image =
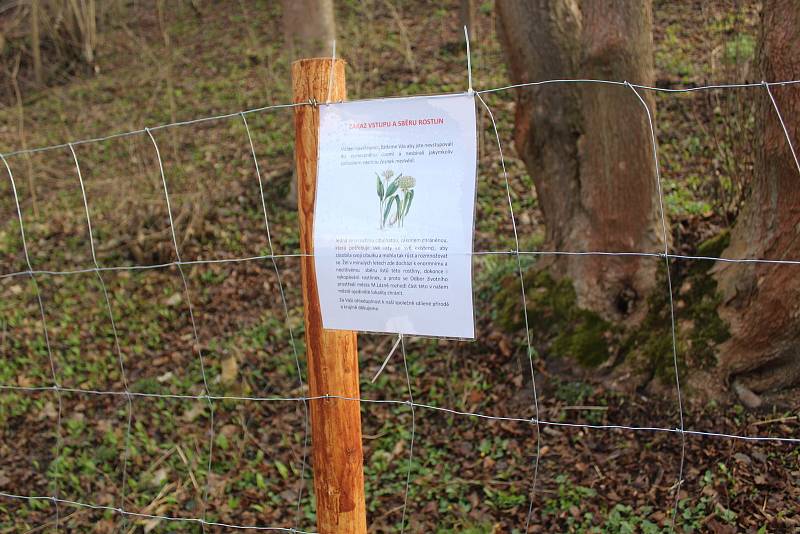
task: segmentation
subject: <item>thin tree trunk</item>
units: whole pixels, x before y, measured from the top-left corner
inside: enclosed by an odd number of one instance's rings
[[[719,347],[718,356],[722,378],[756,392],[770,391],[800,384],[800,267],[792,265],[744,264],[719,263],[715,269],[723,299],[719,314],[729,325],[732,337]],[[754,176],[751,192],[731,234],[731,244],[722,255],[732,258],[800,259],[800,174],[790,146],[768,94],[765,90],[753,95],[757,99],[757,140]],[[795,79],[800,71],[800,11],[793,0],[773,0],[764,4],[758,56],[761,78],[770,81]],[[789,138],[796,151],[800,148],[800,85],[770,87],[787,129]]]
[[[335,19],[333,5],[333,0],[283,0],[283,23],[284,35],[290,61],[297,59],[331,56],[332,43],[335,38]],[[294,175],[291,180],[289,194],[286,200],[289,205],[297,207],[297,181]]]
[[[475,27],[475,12],[476,8],[475,4],[475,0],[460,0],[459,7],[459,18],[461,26],[466,26],[468,29],[468,33],[471,41],[477,42],[477,30]]]
[[[32,50],[34,73],[36,83],[40,88],[43,83],[42,61],[41,54],[41,43],[39,17],[39,0],[35,0],[31,2],[31,32]]]
[[[17,111],[18,127],[18,136],[21,142],[22,151],[27,149],[27,137],[25,127],[25,110],[18,78],[21,56],[18,55],[10,77],[12,86],[14,92]],[[39,211],[36,190],[34,186],[33,166],[31,158],[31,154],[26,152],[24,156],[26,164],[28,186],[30,193],[33,212],[35,218],[39,218]]]
[[[333,6],[333,0],[283,0],[283,22],[285,39],[292,59],[330,56],[332,42],[335,37],[335,22]]]
[[[518,93],[514,142],[532,177],[546,224],[546,248],[561,251],[663,252],[663,238],[658,215],[658,199],[649,126],[640,102],[628,86],[564,83],[523,88]],[[579,4],[571,0],[536,0],[528,2],[498,0],[499,32],[509,63],[513,83],[562,78],[593,78],[651,84],[653,80],[652,3],[638,0],[596,0]],[[637,257],[559,256],[542,263],[557,277],[565,276],[572,280],[581,307],[596,311],[608,319],[638,321],[647,311],[643,300],[655,284],[656,263],[651,259]],[[654,110],[652,94],[642,94],[649,107]]]

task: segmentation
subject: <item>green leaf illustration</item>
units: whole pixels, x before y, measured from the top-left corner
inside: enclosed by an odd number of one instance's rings
[[[401,223],[402,213],[403,209],[402,204],[402,202],[399,197],[396,196],[397,200],[396,204],[395,202],[396,207],[395,218],[394,220],[399,223]],[[402,226],[402,224],[399,225]]]
[[[405,217],[409,211],[412,201],[414,197],[414,189],[409,190],[404,199],[404,204],[402,213],[402,217]]]
[[[394,195],[389,198],[384,211],[383,220],[385,225],[388,218],[393,204],[397,204],[399,207],[399,199],[397,195]]]
[[[394,194],[397,190],[399,186],[398,181],[396,178],[388,187],[386,191],[386,197],[388,197]]]
[[[376,174],[377,180],[377,193],[380,199],[383,200],[384,198],[384,187],[382,182],[380,178],[381,177]]]

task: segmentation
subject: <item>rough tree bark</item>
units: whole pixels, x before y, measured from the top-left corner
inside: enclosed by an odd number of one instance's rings
[[[658,216],[658,200],[650,134],[645,112],[629,86],[569,83],[527,87],[518,91],[515,124],[515,145],[533,179],[546,224],[546,248],[563,251],[663,251],[663,237]],[[651,2],[638,0],[598,0],[582,3],[572,0],[498,0],[499,32],[510,67],[513,83],[560,78],[593,78],[650,84],[654,79]],[[573,282],[580,307],[596,311],[607,319],[637,321],[645,315],[644,298],[655,284],[656,261],[637,257],[552,257],[544,264],[555,277],[568,276]],[[655,105],[651,94],[641,94],[653,111]]]
[[[772,391],[800,383],[800,267],[792,265],[744,264],[719,263],[714,267],[723,299],[719,314],[729,325],[732,337],[719,347],[718,356],[722,378],[733,383],[741,397],[743,387],[756,392]],[[764,90],[752,96],[758,98],[756,159],[750,195],[732,231],[730,244],[723,257],[735,258],[800,259],[800,174],[790,146],[768,94]],[[796,79],[800,73],[800,11],[793,0],[774,0],[764,3],[758,58],[762,79],[770,81]],[[770,87],[796,151],[800,148],[800,85]]]
[[[290,61],[306,58],[330,57],[332,48],[332,42],[335,38],[335,19],[333,5],[333,0],[283,0],[282,11],[282,20],[285,40]],[[297,207],[297,180],[294,174],[290,183],[290,190],[285,202],[293,207]]]

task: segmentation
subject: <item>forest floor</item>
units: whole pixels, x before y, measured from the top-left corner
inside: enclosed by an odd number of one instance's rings
[[[307,394],[298,257],[285,257],[273,262],[260,259],[184,267],[198,336],[196,340],[180,275],[175,267],[103,271],[114,315],[120,359],[101,286],[94,271],[36,276],[45,309],[53,366],[42,331],[35,286],[23,275],[0,277],[0,384],[18,388],[0,390],[0,493],[50,496],[153,516],[199,518],[221,523],[315,530],[312,471],[305,441],[305,405],[292,399]],[[552,354],[547,343],[535,343],[536,414],[525,330],[499,327],[498,287],[513,281],[517,267],[514,255],[475,256],[476,342],[407,338],[406,357],[415,410],[404,403],[410,395],[402,355],[396,353],[376,383],[370,382],[395,340],[391,336],[359,335],[363,399],[399,402],[362,402],[368,519],[371,532],[400,532],[403,516],[407,532],[521,533],[528,532],[669,532],[674,521],[677,532],[791,532],[800,528],[800,447],[794,444],[682,433],[674,380],[626,395],[606,386],[605,374]],[[0,113],[0,149],[5,152],[291,101],[288,61],[282,50],[282,31],[275,1],[202,5],[199,14],[183,1],[162,18],[140,4],[102,29],[96,75],[66,77],[48,89],[26,93],[19,107],[10,92]],[[183,261],[249,258],[271,254],[252,157],[240,116],[155,131],[163,155]],[[693,254],[701,242],[729,227],[753,155],[747,150],[753,134],[737,117],[753,103],[748,89],[730,97],[715,93],[656,96],[659,153],[676,251]],[[350,99],[465,91],[466,63],[455,3],[408,1],[337,2],[338,54],[347,60]],[[89,198],[100,265],[154,265],[174,261],[157,163],[148,137],[143,134],[75,146]],[[749,2],[654,2],[657,83],[670,86],[748,80],[758,17]],[[62,149],[8,157],[20,193],[32,263],[38,271],[74,271],[93,266],[72,154]],[[299,248],[296,213],[286,202],[292,171],[292,109],[271,109],[247,115],[266,186],[266,203],[275,254],[294,254]],[[683,427],[696,431],[749,436],[798,437],[800,418],[797,408],[769,402],[757,410],[706,401],[702,391],[683,390]],[[475,249],[513,250],[514,236],[492,123],[479,111],[479,170]],[[498,120],[522,249],[536,250],[544,231],[532,183],[512,144],[514,93],[505,90],[486,98]],[[161,520],[63,504],[58,509],[63,530],[71,532],[202,532],[199,523]],[[472,43],[473,84],[480,89],[508,84],[490,2],[480,7]],[[50,531],[56,509],[50,501],[0,497],[0,533]],[[11,189],[5,179],[0,184],[0,266],[3,273],[26,272]],[[52,390],[54,368],[61,391]],[[672,266],[678,275],[692,266]]]

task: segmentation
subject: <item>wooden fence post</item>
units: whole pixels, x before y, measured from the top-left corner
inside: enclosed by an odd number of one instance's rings
[[[340,399],[310,400],[314,482],[317,510],[317,524],[320,534],[366,533],[366,522],[360,401]],[[313,257],[302,257],[301,262],[302,289],[305,313],[305,333],[310,397],[333,395],[354,399],[360,398],[356,332],[323,330]],[[319,109],[315,106],[300,106],[295,108],[295,151],[301,252],[313,254],[313,229],[317,171],[319,120]],[[292,66],[293,102],[300,103],[314,99],[319,102],[345,100],[345,60],[325,58],[295,60]]]

